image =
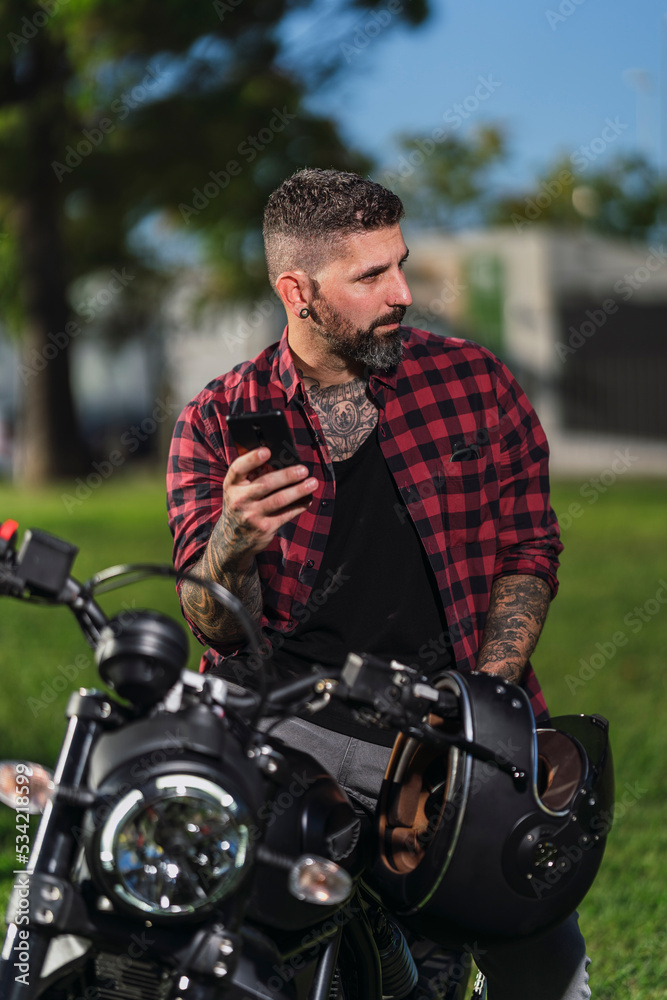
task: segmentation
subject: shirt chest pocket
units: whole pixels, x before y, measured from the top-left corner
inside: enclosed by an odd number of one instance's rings
[[[498,504],[498,483],[495,468],[487,454],[479,458],[461,462],[447,462],[439,467],[439,490],[440,510],[447,543],[452,546],[495,540],[497,532]]]

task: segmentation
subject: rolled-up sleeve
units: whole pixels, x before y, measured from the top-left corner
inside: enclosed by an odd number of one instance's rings
[[[504,575],[515,574],[533,575],[546,580],[554,597],[558,588],[557,572],[562,545],[556,516],[550,504],[549,451],[545,434],[533,409],[525,395],[508,371],[503,367],[499,376],[498,390],[501,454],[499,493],[499,524],[497,553],[494,569],[494,579]]]
[[[177,420],[171,444],[167,472],[167,506],[169,526],[174,539],[173,559],[176,570],[187,570],[201,558],[222,510],[223,482],[229,464],[221,450],[216,449],[212,443],[220,436],[207,427],[197,400],[187,405]],[[209,641],[184,611],[184,616],[193,633],[203,645],[209,645]],[[181,583],[176,587],[180,597]]]

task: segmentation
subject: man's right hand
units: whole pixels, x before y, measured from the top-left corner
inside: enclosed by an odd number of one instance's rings
[[[201,560],[191,569],[193,575],[218,582],[241,600],[249,614],[259,623],[262,615],[263,601],[255,555],[265,549],[283,524],[307,510],[318,483],[317,479],[308,477],[307,467],[299,465],[278,470],[260,471],[271,456],[268,448],[259,448],[241,456],[231,463],[223,483],[223,508]],[[194,583],[186,580],[181,591],[183,609],[206,637],[221,649],[233,649],[245,636],[235,616]]]
[[[317,479],[308,477],[308,470],[303,464],[276,470],[260,471],[270,457],[269,448],[258,448],[239,457],[231,463],[223,483],[223,508],[215,534],[224,538],[227,557],[241,572],[249,568],[255,555],[266,548],[282,525],[307,510],[318,483]]]

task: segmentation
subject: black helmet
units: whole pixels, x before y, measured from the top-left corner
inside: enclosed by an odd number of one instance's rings
[[[485,761],[460,748],[441,749],[402,734],[397,740],[386,773],[377,809],[380,852],[370,880],[409,928],[432,939],[453,941],[475,937],[486,940],[529,934],[565,919],[576,907],[591,886],[601,862],[613,810],[613,772],[607,720],[599,716],[569,716],[553,719],[548,727],[537,729],[527,695],[522,689],[485,674],[446,673],[436,686],[455,693],[460,703],[459,720],[428,719],[441,734],[483,745],[490,753]]]

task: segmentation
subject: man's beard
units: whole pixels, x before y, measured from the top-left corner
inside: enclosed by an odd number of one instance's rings
[[[389,369],[401,361],[403,350],[400,328],[378,335],[374,333],[376,328],[383,325],[402,322],[407,307],[396,305],[391,312],[380,317],[367,328],[357,328],[341,314],[322,296],[317,296],[314,303],[311,303],[310,312],[318,334],[325,342],[330,352],[347,362],[352,361],[381,370]]]

